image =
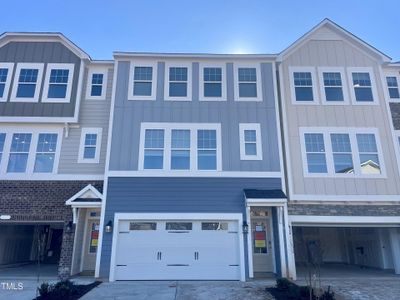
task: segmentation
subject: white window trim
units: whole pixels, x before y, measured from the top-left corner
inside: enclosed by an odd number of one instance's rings
[[[354,105],[379,105],[379,99],[377,91],[377,87],[374,73],[373,68],[369,67],[349,67],[351,68],[347,68],[348,80],[349,84],[350,94],[353,106]],[[371,84],[372,93],[374,101],[370,102],[366,101],[358,101],[356,100],[355,91],[353,85],[353,80],[352,73],[354,72],[358,72],[369,73]]]
[[[107,89],[108,75],[108,67],[90,66],[88,70],[87,82],[86,87],[86,99],[89,100],[105,100],[106,98]],[[92,78],[93,74],[103,74],[102,92],[100,96],[92,96],[91,94],[92,82]]]
[[[385,71],[383,75],[384,93],[385,97],[388,102],[396,103],[400,103],[400,98],[396,99],[394,99],[390,98],[389,89],[388,85],[387,84],[387,77],[396,77],[398,85],[399,93],[400,91],[400,76],[399,72],[391,71]]]
[[[226,101],[227,99],[226,75],[226,64],[222,63],[209,63],[201,62],[203,63],[199,63],[199,75],[200,79],[199,94],[199,101]],[[205,97],[204,94],[204,83],[205,85],[204,76],[204,68],[221,68],[222,79],[221,82],[221,97]]]
[[[141,123],[139,150],[138,168],[140,171],[152,173],[157,172],[163,172],[167,171],[171,173],[178,173],[184,175],[187,173],[197,172],[202,173],[222,171],[222,157],[221,134],[221,123]],[[198,170],[197,161],[197,130],[216,130],[217,147],[216,151],[217,161],[216,170]],[[179,170],[171,169],[171,131],[174,129],[183,129],[190,130],[190,169],[186,170]],[[144,153],[145,131],[147,129],[159,129],[164,130],[163,169],[144,169]]]
[[[293,105],[315,105],[319,104],[319,99],[318,90],[317,86],[319,85],[316,74],[316,68],[314,67],[309,66],[306,66],[302,67],[289,67],[289,76],[290,84],[289,82],[291,93],[291,101]],[[310,72],[311,74],[312,81],[313,101],[296,101],[295,87],[294,82],[294,72]]]
[[[43,74],[44,64],[42,63],[18,63],[14,74],[14,78],[12,91],[11,95],[10,102],[38,102],[39,100],[39,96],[42,84]],[[32,69],[38,69],[38,74],[37,79],[34,96],[33,98],[29,98],[17,97],[17,90],[19,83],[19,77],[21,69],[25,69],[23,68]]]
[[[378,129],[376,128],[358,128],[336,127],[300,127],[299,129],[303,171],[304,177],[316,177],[353,178],[387,178],[383,151]],[[356,136],[356,134],[374,134],[376,141],[381,170],[381,174],[361,174],[359,152]],[[352,152],[352,157],[354,169],[354,173],[342,174],[343,173],[335,174],[332,148],[330,134],[334,134],[336,133],[349,134]],[[308,170],[304,133],[318,133],[323,134],[327,167],[327,173],[309,173]]]
[[[7,178],[14,179],[25,179],[32,176],[44,176],[53,174],[57,174],[62,144],[63,134],[63,128],[40,128],[18,127],[2,127],[0,130],[1,133],[6,133],[6,137],[4,145],[3,154],[2,159],[0,163],[0,175],[6,176]],[[14,133],[25,133],[32,134],[32,137],[29,150],[26,171],[21,173],[7,172],[8,162],[9,164],[10,149],[12,141],[12,137]],[[36,158],[38,138],[39,134],[57,134],[57,142],[54,163],[52,172],[44,173],[34,172],[34,167]]]
[[[164,87],[164,99],[167,101],[192,101],[192,63],[190,62],[187,63],[183,62],[166,62],[165,65]],[[172,67],[186,67],[188,71],[187,72],[187,96],[185,97],[181,97],[169,96],[169,69]]]
[[[99,163],[100,161],[101,144],[102,136],[102,128],[92,128],[84,127],[86,128],[82,128],[81,133],[80,144],[78,158],[78,163]],[[84,156],[85,140],[86,134],[97,134],[96,143],[96,148],[95,157],[91,159],[85,159]]]
[[[71,95],[74,71],[74,64],[48,63],[50,64],[47,64],[46,72],[42,97],[41,101],[44,103],[69,103],[71,99]],[[65,69],[69,70],[68,76],[68,80],[67,85],[66,94],[64,98],[48,98],[48,93],[50,84],[49,80],[50,80],[51,71],[54,69]]]
[[[348,86],[347,83],[348,82],[345,70],[343,67],[319,67],[317,68],[318,72],[318,75],[321,99],[321,103],[324,105],[348,105],[350,101],[349,100]],[[323,77],[323,73],[327,73],[328,72],[333,72],[340,73],[342,83],[343,101],[327,101],[326,98],[324,81]]]
[[[262,90],[262,86],[261,69],[260,63],[246,64],[239,63],[235,63],[234,66],[234,97],[235,101],[257,101],[259,102],[263,100]],[[239,94],[239,82],[238,69],[241,68],[255,68],[256,70],[257,81],[256,82],[257,93],[257,97],[240,97]]]
[[[156,100],[157,88],[157,79],[158,69],[157,67],[158,63],[153,61],[131,61],[130,64],[129,73],[128,96],[128,100]],[[152,67],[152,91],[150,96],[139,96],[133,95],[134,85],[134,71],[135,67]]]
[[[6,102],[8,98],[11,81],[11,79],[13,75],[14,63],[0,63],[0,68],[3,69],[8,69],[7,79],[6,80],[3,95],[4,96],[0,97],[0,102]]]
[[[240,159],[243,160],[261,160],[263,159],[262,152],[262,146],[261,131],[260,124],[258,123],[240,123],[239,125],[240,147]],[[244,131],[246,130],[255,130],[256,134],[256,150],[257,154],[255,155],[246,155],[245,150],[245,140]]]

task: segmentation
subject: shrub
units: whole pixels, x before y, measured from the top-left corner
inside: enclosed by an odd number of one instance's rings
[[[335,300],[334,292],[330,290],[330,286],[328,286],[328,289],[322,293],[320,297],[318,298],[321,300]]]
[[[39,295],[44,298],[47,297],[50,292],[51,288],[51,284],[50,286],[47,282],[45,282],[41,284],[38,288]]]
[[[294,284],[286,278],[278,278],[276,281],[276,288],[279,290],[289,290],[290,288],[294,286]]]
[[[71,296],[76,292],[76,287],[75,289],[74,283],[68,280],[64,280],[66,281],[61,281],[56,283],[52,288],[52,299],[67,299]]]

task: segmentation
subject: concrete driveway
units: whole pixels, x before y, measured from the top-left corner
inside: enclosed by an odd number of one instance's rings
[[[265,300],[274,299],[270,294],[265,291],[265,287],[274,285],[274,281],[262,280],[250,282],[231,282],[227,281],[217,282],[198,281],[194,282],[188,281],[165,281],[160,282],[154,281],[143,281],[121,282],[104,283],[97,287],[81,298],[81,300],[126,300],[130,299],[141,300],[223,300],[241,300],[245,299],[260,300]]]

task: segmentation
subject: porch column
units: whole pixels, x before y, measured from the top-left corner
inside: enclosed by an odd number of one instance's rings
[[[390,237],[390,241],[392,253],[393,261],[395,272],[395,274],[400,274],[400,233],[397,228],[390,228],[390,234],[389,232]]]
[[[288,277],[287,258],[285,246],[287,243],[284,238],[284,228],[285,224],[284,219],[284,208],[283,206],[279,206],[275,208],[277,208],[278,226],[279,244],[280,248],[281,274],[282,277]]]
[[[288,264],[288,275],[287,273],[288,278],[295,280],[297,279],[296,270],[294,252],[293,238],[292,231],[292,227],[289,219],[287,205],[286,203],[283,208],[284,215],[285,237],[286,237],[285,241]]]

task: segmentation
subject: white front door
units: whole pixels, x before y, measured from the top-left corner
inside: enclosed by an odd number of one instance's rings
[[[159,221],[155,220],[143,221],[128,220],[130,221],[120,221],[118,227],[118,235],[116,247],[115,272],[114,280],[240,280],[240,273],[239,229],[237,221],[220,221],[216,220],[204,221],[195,220],[181,221]]]
[[[270,208],[262,210],[252,211],[251,216],[251,225],[253,260],[253,269],[255,273],[260,273],[275,272],[274,261],[273,241],[272,228],[272,220]]]

